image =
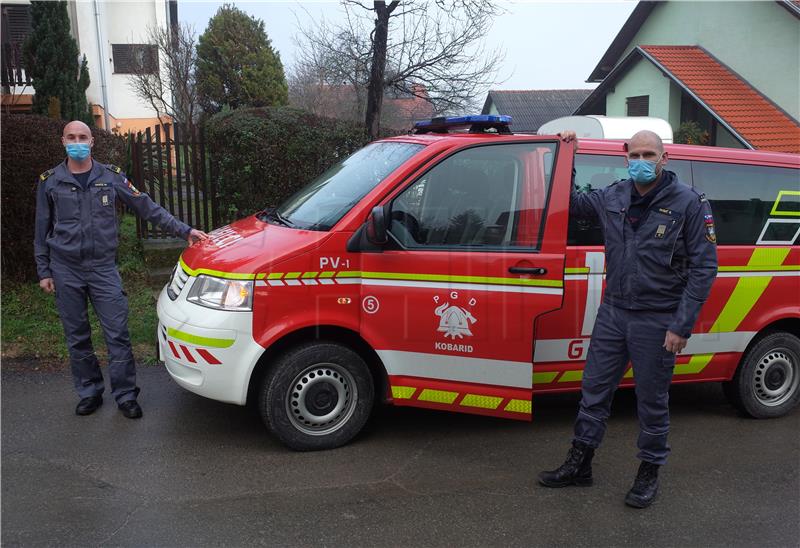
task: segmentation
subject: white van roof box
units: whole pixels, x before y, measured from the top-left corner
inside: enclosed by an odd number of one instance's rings
[[[554,135],[566,130],[574,130],[579,138],[620,139],[628,139],[640,130],[650,130],[659,135],[664,143],[673,143],[673,131],[671,125],[665,120],[654,117],[609,117],[598,115],[589,115],[585,116],[570,116],[558,118],[544,124],[539,128],[537,135]]]

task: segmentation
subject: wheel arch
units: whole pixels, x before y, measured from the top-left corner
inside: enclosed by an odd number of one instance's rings
[[[333,342],[345,345],[358,353],[368,366],[373,378],[374,387],[377,401],[385,401],[388,388],[388,377],[385,367],[374,349],[356,332],[350,329],[333,325],[322,325],[301,328],[286,334],[269,346],[262,354],[251,372],[248,384],[246,405],[250,405],[258,400],[257,392],[262,380],[278,355],[297,345],[312,340]]]
[[[787,332],[799,338],[800,338],[800,316],[788,316],[776,319],[762,328],[752,338],[742,352],[735,367],[731,371],[729,380],[731,380],[741,366],[743,361],[753,347],[760,341],[768,335],[778,332]]]

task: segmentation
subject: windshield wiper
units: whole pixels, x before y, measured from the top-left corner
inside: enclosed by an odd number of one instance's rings
[[[279,212],[276,209],[273,213],[274,218],[276,219],[282,224],[286,226],[292,228],[296,228],[295,224],[290,221],[286,218]]]
[[[290,228],[296,228],[296,225],[290,221],[278,212],[276,208],[263,211],[260,215],[264,215],[267,220],[271,220]]]

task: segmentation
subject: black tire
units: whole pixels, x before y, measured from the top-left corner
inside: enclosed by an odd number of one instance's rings
[[[776,332],[765,336],[754,344],[743,357],[732,380],[723,384],[723,390],[728,400],[743,413],[752,417],[761,419],[779,417],[788,413],[800,403],[800,338],[786,332]]]
[[[278,358],[263,379],[259,396],[259,408],[263,423],[289,448],[300,451],[309,451],[335,448],[347,443],[360,432],[368,419],[373,406],[374,394],[373,380],[367,365],[357,353],[345,346],[330,342],[312,342],[292,348]]]

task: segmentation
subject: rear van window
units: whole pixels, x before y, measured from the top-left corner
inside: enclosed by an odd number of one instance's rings
[[[694,184],[698,192],[704,193],[710,202],[716,226],[718,244],[739,245],[751,245],[763,243],[791,245],[796,242],[800,224],[800,172],[796,169],[725,163],[692,161]]]

